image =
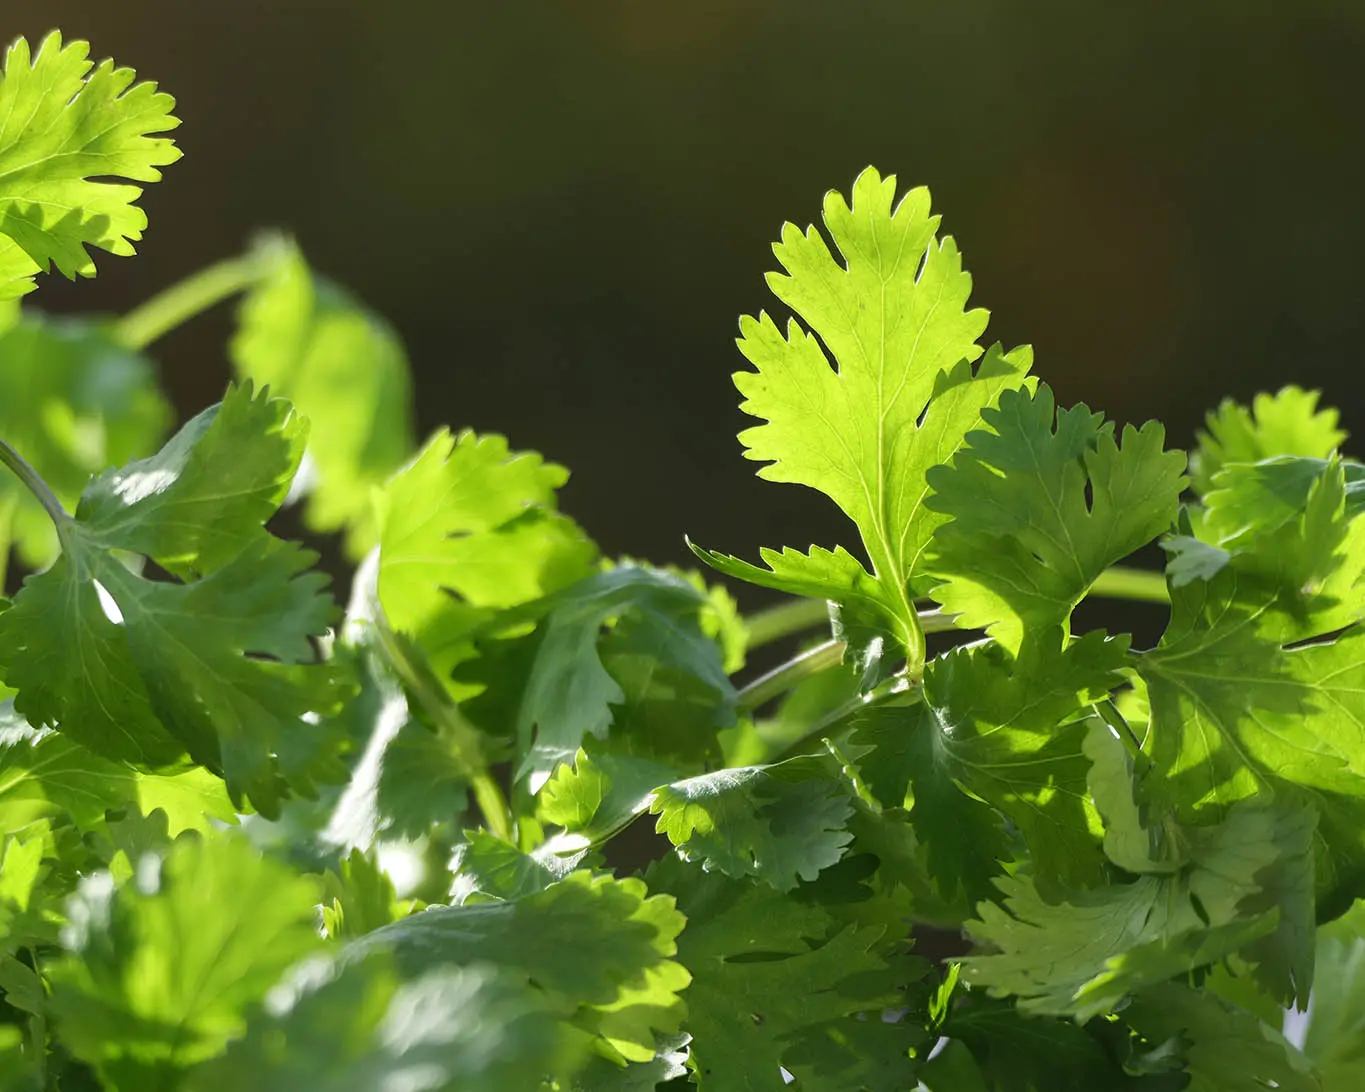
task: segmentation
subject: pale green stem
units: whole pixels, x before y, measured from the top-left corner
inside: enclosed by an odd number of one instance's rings
[[[738,708],[747,712],[758,708],[770,700],[792,689],[801,682],[836,665],[841,662],[845,646],[843,642],[831,639],[778,666],[742,688],[738,693]]]
[[[282,248],[278,245],[266,244],[254,248],[244,255],[219,261],[195,273],[159,293],[127,314],[114,325],[115,337],[124,345],[137,350],[145,348],[169,332],[228,298],[252,287],[266,277],[278,264]]]
[[[382,618],[377,618],[374,623],[384,650],[390,662],[430,717],[448,730],[455,741],[477,803],[491,832],[504,841],[515,844],[515,835],[512,812],[501,789],[486,768],[476,739],[469,739],[472,729],[425,664],[415,663],[396,635]]]
[[[797,598],[759,611],[744,619],[748,635],[747,648],[754,649],[827,624],[829,617],[827,601],[818,599]],[[1122,566],[1113,566],[1100,575],[1087,594],[1096,597],[1162,603],[1170,602],[1164,574]],[[926,622],[926,615],[921,611],[920,621],[923,626]],[[936,631],[926,628],[925,633]]]
[[[785,662],[742,688],[738,694],[738,706],[743,711],[753,711],[772,699],[792,689],[801,682],[840,663],[845,649],[845,643],[831,639]],[[938,610],[921,611],[917,616],[921,629],[926,634],[945,631],[954,628],[956,617]]]
[[[808,747],[820,740],[833,728],[863,710],[881,705],[895,697],[908,697],[908,704],[916,704],[923,699],[923,691],[918,685],[908,688],[904,676],[898,676],[885,682],[874,690],[851,699],[827,713],[799,738],[785,748],[771,763],[781,762],[802,755]]]
[[[61,536],[72,518],[47,484],[31,465],[4,439],[0,437],[0,461],[12,471],[35,497],[50,517]]]
[[[744,619],[747,635],[747,647],[751,649],[760,647],[819,626],[829,624],[829,609],[826,600],[797,598],[760,611]]]
[[[1087,594],[1103,598],[1130,600],[1157,603],[1169,603],[1170,599],[1164,574],[1117,565],[1106,569],[1096,580]]]

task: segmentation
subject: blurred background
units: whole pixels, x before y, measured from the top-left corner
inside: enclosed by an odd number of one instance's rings
[[[762,281],[782,221],[811,222],[827,188],[845,188],[866,163],[930,189],[975,278],[974,300],[994,313],[987,339],[1035,344],[1039,371],[1064,403],[1084,401],[1124,422],[1159,416],[1182,446],[1218,400],[1292,382],[1321,388],[1349,429],[1365,438],[1365,157],[1359,149],[1365,93],[1365,5],[1357,0],[1159,0],[1136,4],[881,0],[596,0],[483,3],[461,0],[3,0],[0,38],[61,28],[176,95],[184,157],[144,199],[151,225],[135,260],[103,259],[95,282],[47,282],[37,300],[45,309],[121,311],[201,265],[239,250],[258,227],[292,230],[315,265],[393,320],[411,351],[422,431],[443,423],[500,431],[573,469],[563,503],[608,550],[670,563],[689,560],[682,536],[752,558],[760,545],[854,542],[841,514],[815,492],[757,481],[734,436],[746,424],[728,374],[744,365],[733,345],[738,315],[772,305]],[[221,396],[231,309],[224,306],[156,346],[168,387],[186,416]]]

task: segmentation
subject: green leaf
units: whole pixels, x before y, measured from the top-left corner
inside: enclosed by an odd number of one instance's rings
[[[225,1055],[188,1073],[185,1092],[295,1092],[303,1087],[317,1092],[371,1092],[376,1089],[419,1088],[426,1092],[503,1092],[514,1089],[534,1089],[551,1073],[571,1071],[574,1054],[563,1027],[538,1004],[533,992],[488,965],[437,969],[401,978],[383,958],[374,957],[339,967],[325,963],[306,965],[279,991],[269,1009],[254,1017],[245,1037],[231,1046]]]
[[[701,1087],[716,1092],[765,1092],[782,1087],[779,1070],[791,1052],[803,1053],[828,1034],[829,1023],[862,1014],[875,1021],[883,1010],[903,1003],[902,989],[917,973],[894,945],[882,945],[886,926],[844,926],[817,904],[795,900],[763,885],[745,884],[674,861],[653,867],[650,883],[676,894],[689,923],[679,942],[679,958],[692,974],[686,1028],[692,1035],[691,1063]]]
[[[1349,913],[1318,930],[1316,970],[1303,1050],[1321,1074],[1324,1092],[1348,1092],[1357,1083],[1365,1061],[1365,903],[1357,902]]]
[[[677,780],[675,771],[666,765],[646,759],[607,753],[591,755],[580,749],[573,762],[561,764],[539,793],[538,817],[544,822],[560,826],[587,844],[595,844],[609,838],[650,807],[658,787]]]
[[[646,672],[643,677],[625,678],[638,700],[646,697],[656,675],[669,680],[668,701],[682,689],[691,711],[684,725],[710,734],[731,726],[735,719],[735,694],[721,661],[721,650],[702,630],[699,618],[709,602],[687,579],[635,564],[622,564],[576,583],[545,602],[547,611],[535,644],[534,658],[516,703],[516,729],[522,757],[516,776],[527,778],[532,791],[538,791],[559,763],[571,761],[587,736],[606,739],[614,723],[613,706],[627,704],[630,696],[603,661],[609,656],[620,673],[634,665]],[[620,635],[598,647],[602,627],[613,622]],[[668,757],[650,732],[647,754]]]
[[[1016,655],[1025,640],[1048,642],[1053,629],[1067,632],[1071,612],[1102,572],[1171,527],[1185,483],[1183,453],[1163,451],[1164,430],[1157,422],[1124,427],[1121,445],[1114,440],[1112,426],[1083,406],[1055,411],[1052,393],[1044,384],[1035,392],[1005,391],[997,407],[981,411],[985,429],[972,432],[950,464],[929,469],[930,507],[952,518],[937,530],[930,567],[946,581],[932,591],[945,610],[961,615],[962,626],[985,628]]]
[[[684,860],[700,862],[705,870],[715,869],[737,879],[755,877],[784,892],[793,889],[799,879],[814,880],[822,870],[838,862],[852,837],[845,826],[853,807],[841,788],[802,759],[771,766],[727,769],[658,787],[649,811],[659,816],[655,829],[668,837]]]
[[[92,245],[118,255],[130,255],[146,224],[146,216],[134,203],[142,192],[139,187],[101,178],[153,183],[162,177],[158,168],[175,162],[181,155],[170,139],[150,136],[174,129],[180,123],[170,113],[175,101],[150,83],[133,84],[135,72],[106,60],[95,66],[88,59],[88,44],[77,41],[65,45],[55,31],[43,40],[35,57],[22,37],[7,50],[0,90],[0,224],[0,300],[19,297],[34,289],[34,277],[54,264],[66,277],[93,276],[96,268],[86,248]]]
[[[332,806],[321,837],[330,844],[368,851],[381,837],[419,839],[432,833],[434,828],[452,829],[467,810],[469,779],[477,772],[472,760],[481,756],[473,728],[461,720],[432,726],[415,715],[375,623],[358,617],[354,605],[336,656],[349,665],[361,688],[335,719],[335,725],[358,749],[347,784]],[[358,588],[374,565],[368,559],[356,579]],[[453,717],[459,717],[453,706],[442,706]],[[405,643],[404,652],[413,653],[412,647]]]
[[[586,853],[582,840],[565,837],[549,839],[529,854],[483,830],[465,831],[465,841],[455,847],[448,867],[452,874],[451,901],[454,905],[478,904],[482,902],[514,900],[540,892],[586,865]]]
[[[236,332],[229,347],[236,374],[289,400],[311,424],[304,474],[307,525],[323,532],[346,528],[348,548],[354,557],[364,554],[377,539],[370,491],[383,483],[409,456],[413,447],[409,369],[403,346],[393,328],[334,284],[314,275],[294,245],[276,243],[269,274],[242,299]]]
[[[105,757],[157,768],[177,763],[186,755],[224,777],[234,801],[247,797],[262,814],[273,815],[289,786],[309,793],[315,776],[333,774],[329,733],[312,719],[333,710],[343,694],[334,665],[318,663],[310,639],[323,634],[334,612],[323,574],[307,571],[316,555],[273,538],[262,529],[293,472],[301,444],[289,406],[240,386],[229,391],[220,410],[199,415],[157,455],[99,479],[88,488],[75,518],[58,520],[65,551],[49,571],[28,579],[10,609],[0,614],[0,673],[18,691],[14,707],[36,726],[55,725],[72,739]],[[122,550],[146,554],[165,568],[183,576],[206,574],[182,584],[150,580],[131,571],[119,557]]]
[[[1015,662],[995,643],[960,646],[932,661],[925,673],[923,703],[906,707],[889,706],[860,716],[855,741],[875,748],[860,761],[870,787],[884,806],[897,807],[913,792],[912,821],[927,850],[928,866],[948,899],[960,888],[972,901],[992,896],[986,881],[1014,854],[991,807],[1009,817],[1023,834],[1045,883],[1087,883],[1096,879],[1100,865],[1086,793],[1085,724],[1076,717],[1117,683],[1126,652],[1126,638],[1112,639],[1097,632],[1071,642],[1062,653],[1031,670]]]
[[[412,903],[397,900],[392,879],[380,869],[373,856],[354,848],[338,865],[335,870],[328,870],[323,877],[323,890],[322,922],[327,936],[332,939],[357,937],[401,919],[410,911]]]
[[[458,967],[488,962],[541,988],[547,1006],[600,1035],[607,1046],[629,1060],[646,1061],[654,1056],[655,1034],[676,1032],[684,1009],[676,994],[688,984],[688,973],[673,958],[684,919],[668,896],[649,896],[643,883],[635,879],[619,880],[577,872],[534,893],[508,901],[434,908],[368,934],[350,950],[356,956],[379,950],[391,952],[400,974],[410,976],[435,967]]]
[[[1283,869],[1306,857],[1314,819],[1310,813],[1245,805],[1233,810],[1223,824],[1186,831],[1188,862],[1178,872],[1143,874],[1132,882],[1078,892],[1060,902],[1044,901],[1033,881],[1016,875],[995,881],[1005,896],[1004,908],[985,901],[978,908],[979,921],[967,923],[973,939],[997,951],[963,959],[966,979],[998,996],[1017,995],[1022,1011],[1074,1016],[1081,1020],[1113,1010],[1132,992],[1245,949],[1292,960],[1301,955],[1291,948],[1296,935],[1289,934],[1284,945],[1255,948],[1255,944],[1278,929],[1282,917],[1298,918],[1300,901],[1311,896],[1311,888],[1281,891]],[[1297,966],[1311,982],[1311,933],[1306,966]]]
[[[818,230],[786,225],[774,252],[787,274],[769,274],[768,286],[795,314],[785,336],[767,314],[741,320],[740,349],[757,370],[735,375],[745,412],[766,422],[740,434],[748,457],[767,464],[758,473],[769,480],[807,485],[829,495],[858,526],[884,612],[888,614],[916,672],[924,650],[912,603],[921,575],[921,556],[939,519],[925,509],[925,470],[949,458],[1002,390],[1022,385],[1032,357],[1028,350],[989,353],[974,375],[969,364],[982,354],[976,340],[986,328],[986,312],[965,309],[971,283],[952,238],[935,239],[939,218],[930,215],[928,190],[916,188],[894,203],[896,181],[869,168],[855,180],[851,204],[834,191],[825,197],[824,223],[843,261],[837,259]],[[767,583],[797,580],[819,589],[825,567],[785,558],[774,577],[730,566],[733,574]],[[840,565],[841,583],[868,583]]]
[[[1169,983],[1144,989],[1125,1012],[1126,1019],[1152,1042],[1180,1039],[1190,1080],[1186,1092],[1261,1092],[1268,1087],[1290,1092],[1321,1092],[1321,1086],[1308,1060],[1276,1031],[1249,1014],[1209,992]]]
[[[215,823],[236,824],[236,815],[222,781],[201,767],[164,775],[153,774],[97,756],[58,732],[33,729],[14,712],[12,702],[0,703],[0,834],[24,834],[35,825],[67,816],[79,827],[88,831],[103,822],[106,811],[133,804],[146,816],[159,809],[165,813],[172,838],[188,828],[207,833]]]
[[[27,459],[64,505],[73,506],[92,476],[155,449],[170,420],[171,408],[156,387],[154,369],[147,359],[119,345],[101,325],[77,320],[48,318],[30,311],[0,333],[0,434]],[[58,549],[56,533],[48,516],[12,474],[0,476],[0,549],[6,552],[13,540],[26,564],[36,569],[50,564]]]
[[[163,862],[151,857],[139,863],[136,878],[115,890],[107,873],[87,877],[70,912],[71,924],[65,938],[69,953],[45,968],[52,987],[51,1006],[65,1047],[90,1064],[116,1089],[158,1087],[171,1071],[213,1057],[244,1029],[246,1010],[260,1002],[285,968],[318,946],[315,884],[262,857],[243,838],[220,836],[176,843]]]
[[[442,429],[427,444],[419,455],[377,495],[380,547],[377,596],[392,627],[423,639],[434,630],[469,629],[499,609],[524,603],[554,591],[586,575],[596,550],[571,521],[554,513],[555,492],[567,479],[567,471],[533,453],[512,453],[501,435],[477,436],[468,430],[455,437]]]
[[[1224,400],[1218,410],[1207,415],[1206,430],[1198,433],[1198,448],[1191,456],[1191,473],[1196,491],[1202,495],[1208,492],[1218,472],[1231,463],[1252,463],[1276,456],[1301,456],[1318,459],[1327,459],[1348,436],[1337,428],[1339,414],[1335,409],[1317,410],[1319,391],[1309,391],[1290,385],[1273,394],[1257,394],[1249,410],[1230,399]]]
[[[1014,1005],[974,993],[960,998],[950,1011],[942,1033],[968,1049],[981,1072],[984,1086],[992,1092],[1093,1092],[1147,1087],[1124,1072],[1118,1060],[1095,1033],[1096,1022],[1079,1028],[1073,1021],[1034,1016],[1019,1011]],[[956,1086],[948,1084],[945,1092],[955,1092]]]
[[[1276,589],[1277,601],[1265,621],[1278,621],[1278,636],[1285,642],[1312,637],[1344,627],[1365,616],[1365,520],[1358,519],[1365,506],[1365,466],[1341,461],[1278,457],[1260,463],[1227,465],[1215,478],[1216,488],[1207,495],[1196,539],[1186,535],[1165,547],[1176,555],[1168,569],[1173,587],[1181,587],[1195,579],[1210,580],[1228,563],[1243,574],[1263,580]],[[1210,559],[1194,565],[1193,556]],[[1218,551],[1215,565],[1210,550]]]

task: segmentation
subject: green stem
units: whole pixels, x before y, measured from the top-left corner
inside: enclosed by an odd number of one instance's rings
[[[793,688],[801,682],[840,663],[845,649],[844,641],[830,640],[814,647],[783,663],[740,689],[738,693],[738,706],[741,711],[750,712]],[[920,612],[918,618],[922,631],[927,634],[954,629],[957,616],[936,609]]]
[[[411,655],[403,639],[380,617],[373,620],[384,653],[408,688],[435,724],[446,730],[461,763],[465,767],[475,799],[490,831],[502,840],[515,844],[513,815],[505,796],[485,765],[477,733],[451,700],[424,660],[420,662]]]
[[[753,711],[772,699],[792,689],[802,681],[841,662],[845,647],[842,641],[830,640],[815,647],[778,666],[742,688],[738,693],[738,708],[746,712]]]
[[[31,465],[4,439],[0,437],[0,461],[12,471],[36,498],[52,520],[60,536],[72,518],[47,484]]]
[[[790,744],[777,756],[771,760],[771,765],[802,755],[810,746],[823,738],[830,729],[865,709],[881,705],[895,697],[908,696],[908,704],[917,704],[923,697],[922,689],[918,685],[907,688],[907,679],[901,675],[885,682],[874,690],[851,699],[827,713],[799,738]]]
[[[123,344],[138,351],[145,348],[169,332],[228,298],[254,286],[278,266],[284,246],[277,242],[268,242],[252,248],[247,254],[214,263],[162,291],[124,316],[115,326],[115,336]]]
[[[1164,574],[1117,565],[1104,571],[1091,587],[1089,594],[1097,597],[1159,603],[1169,603],[1170,599]]]
[[[747,648],[754,649],[822,625],[827,625],[829,621],[829,608],[825,600],[799,598],[760,611],[743,620],[748,634]]]

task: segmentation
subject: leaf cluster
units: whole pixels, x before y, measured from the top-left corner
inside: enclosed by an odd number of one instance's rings
[[[1343,455],[1336,414],[1296,387],[1216,409],[1187,457],[1155,422],[1120,428],[1086,406],[1058,407],[1027,349],[988,344],[959,250],[932,213],[929,195],[870,169],[825,201],[821,226],[783,228],[769,285],[788,315],[741,320],[743,449],[765,479],[818,489],[857,529],[848,544],[760,549],[758,564],[695,545],[713,571],[790,597],[752,616],[698,573],[607,556],[557,504],[566,469],[497,435],[442,429],[417,442],[406,357],[394,328],[314,271],[292,241],[269,238],[114,320],[53,319],[16,303],[46,270],[91,276],[90,246],[126,255],[144,227],[136,189],[176,159],[170,97],[56,35],[6,54],[0,92],[0,556],[18,565],[0,612],[0,1092],[328,1090],[839,1092],[1246,1089],[1347,1092],[1365,1075],[1365,589],[1365,468]],[[149,350],[161,333],[240,292],[225,396],[174,431]],[[1154,648],[1076,623],[1080,603],[1104,595],[1146,599],[1168,622]],[[279,532],[334,537],[354,576],[342,603],[311,549]],[[1165,550],[1164,573],[1124,568],[1136,553]]]

